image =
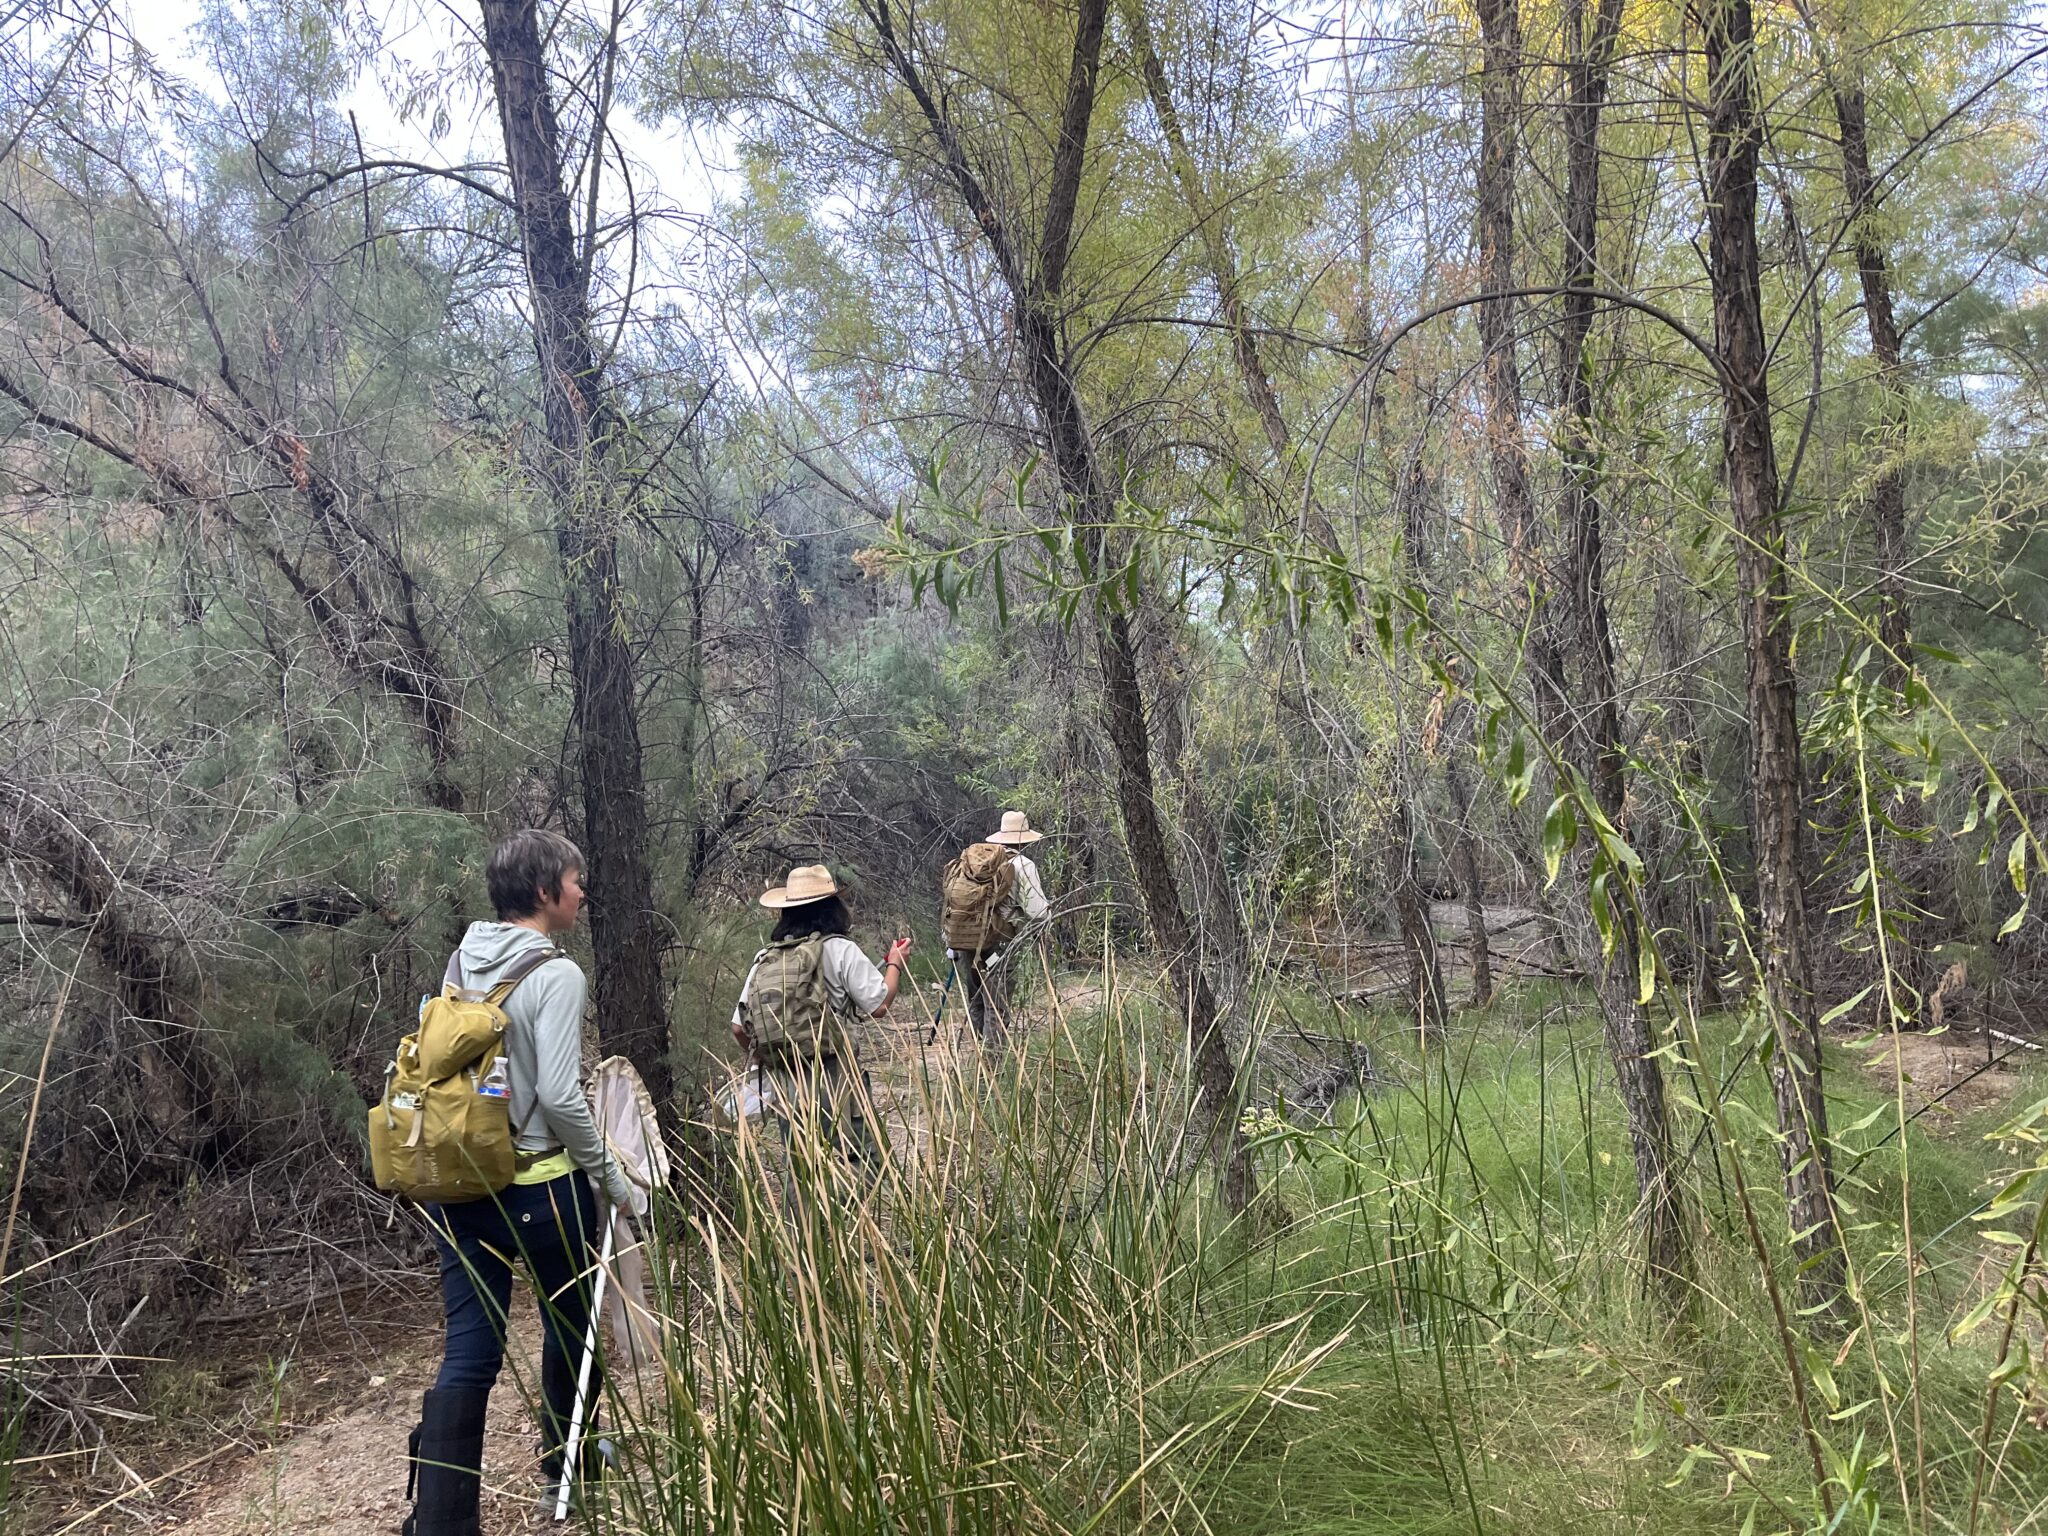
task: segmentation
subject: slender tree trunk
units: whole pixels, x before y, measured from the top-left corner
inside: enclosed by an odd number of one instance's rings
[[[1238,1104],[1235,1070],[1227,1050],[1217,1000],[1202,961],[1196,936],[1172,879],[1172,863],[1157,808],[1134,648],[1126,614],[1112,611],[1099,625],[1098,658],[1104,681],[1105,717],[1117,765],[1117,795],[1135,872],[1154,938],[1170,967],[1188,1033],[1190,1059],[1200,1105],[1221,1144],[1225,1201],[1234,1212],[1248,1209],[1256,1195],[1256,1182],[1237,1122]]]
[[[995,205],[941,102],[928,88],[887,0],[861,0],[887,61],[923,113],[949,178],[971,216],[1010,294],[1016,341],[1055,475],[1090,570],[1106,570],[1104,528],[1115,506],[1061,336],[1056,306],[1071,249],[1106,22],[1106,0],[1081,0],[1042,226],[1030,265],[1002,210]],[[1154,938],[1168,964],[1184,1019],[1197,1098],[1222,1164],[1222,1194],[1232,1211],[1247,1211],[1258,1194],[1248,1143],[1239,1127],[1236,1073],[1224,1039],[1217,1002],[1178,890],[1157,801],[1136,648],[1127,611],[1114,607],[1098,615],[1096,637],[1105,721],[1116,766],[1117,799],[1135,874]]]
[[[1567,0],[1568,98],[1566,109],[1565,303],[1560,343],[1564,404],[1566,579],[1584,685],[1578,712],[1568,701],[1565,637],[1555,608],[1529,481],[1515,335],[1514,199],[1522,112],[1522,37],[1516,0],[1480,0],[1482,134],[1478,202],[1482,287],[1491,296],[1479,306],[1488,437],[1499,517],[1526,628],[1536,717],[1554,749],[1580,766],[1603,811],[1618,824],[1625,796],[1617,677],[1606,599],[1596,464],[1590,440],[1593,400],[1585,347],[1593,320],[1599,192],[1599,123],[1621,8],[1620,0],[1602,0],[1588,38],[1582,0]],[[1651,1027],[1634,991],[1639,933],[1626,915],[1613,954],[1601,953],[1587,912],[1575,906],[1566,919],[1573,959],[1598,984],[1607,1038],[1634,1150],[1649,1269],[1669,1291],[1682,1286],[1688,1265],[1665,1091]]]
[[[1668,717],[1679,746],[1675,768],[1693,784],[1704,789],[1707,779],[1700,724],[1692,695],[1699,658],[1677,578],[1669,573],[1660,578],[1653,599],[1653,628],[1663,671],[1672,680],[1667,702]],[[1725,1004],[1721,988],[1721,968],[1727,952],[1721,904],[1715,898],[1704,872],[1688,868],[1677,896],[1683,930],[1692,949],[1693,982],[1701,1009],[1714,1012]],[[1682,827],[1679,834],[1687,846],[1696,846]]]
[[[587,269],[579,258],[534,0],[481,0],[482,18],[528,276],[543,395],[546,443],[536,463],[558,518],[557,540],[564,571],[596,973],[595,999],[602,1049],[626,1056],[640,1072],[658,1106],[669,1103],[673,1089],[659,931],[654,911],[634,657],[618,568],[616,516],[607,462],[623,424],[609,400],[591,339]]]
[[[1902,349],[1886,255],[1874,232],[1875,202],[1869,156],[1865,97],[1859,86],[1837,85],[1833,91],[1855,256],[1872,354],[1879,368],[1881,470],[1864,507],[1875,538],[1879,563],[1879,629],[1888,651],[1886,677],[1894,689],[1904,692],[1912,667],[1910,608],[1904,580],[1909,557],[1902,458],[1908,423]]]
[[[1427,1040],[1448,1027],[1449,1013],[1439,950],[1429,918],[1429,901],[1416,879],[1413,854],[1413,805],[1420,797],[1410,792],[1411,775],[1404,743],[1407,737],[1398,694],[1395,701],[1397,783],[1402,786],[1384,854],[1391,898],[1409,969],[1408,999],[1416,1014],[1418,1032]],[[1475,1002],[1483,1003],[1491,993],[1490,948],[1479,891],[1476,854],[1470,829],[1470,796],[1464,790],[1457,761],[1458,747],[1455,743],[1444,750],[1445,771],[1457,820],[1452,852],[1454,862],[1462,859],[1468,932],[1475,946]],[[1404,559],[1410,575],[1434,600],[1438,590],[1425,514],[1429,501],[1429,486],[1419,454],[1410,456],[1396,494],[1402,522]],[[1432,641],[1440,664],[1455,665],[1437,641]]]
[[[1101,775],[1093,759],[1100,746],[1086,728],[1075,676],[1081,669],[1079,655],[1069,654],[1063,634],[1055,650],[1050,679],[1060,692],[1060,736],[1056,766],[1057,778],[1065,790],[1064,803],[1069,815],[1084,824],[1072,826],[1073,836],[1066,842],[1067,890],[1088,893],[1092,901],[1099,878],[1096,845],[1098,818],[1091,812]],[[1062,957],[1073,959],[1082,952],[1084,922],[1094,924],[1099,916],[1064,907],[1055,925]]]
[[[1291,438],[1245,305],[1241,277],[1223,212],[1211,201],[1187,142],[1164,66],[1158,55],[1141,0],[1123,0],[1123,13],[1150,102],[1168,150],[1168,159],[1200,238],[1240,377],[1276,461],[1285,458]]]
[[[1448,1021],[1448,1004],[1426,898],[1414,876],[1411,782],[1404,755],[1396,760],[1396,793],[1382,849],[1383,869],[1408,971],[1408,997],[1421,1037],[1428,1039],[1433,1027],[1440,1036]],[[1371,305],[1372,212],[1367,205],[1365,177],[1361,168],[1357,179],[1359,198],[1358,306],[1353,323],[1353,344],[1362,347],[1370,345],[1376,334]],[[1411,481],[1396,492],[1403,500],[1411,551],[1420,545],[1414,533],[1421,510],[1412,479],[1419,476],[1420,465],[1409,466]],[[1345,96],[1353,150],[1360,142],[1355,109],[1356,95],[1348,54],[1343,57]],[[1385,422],[1384,400],[1375,395],[1370,406],[1371,416]]]
[[[1477,180],[1477,229],[1482,300],[1478,306],[1486,439],[1493,476],[1494,508],[1503,539],[1515,613],[1524,624],[1533,713],[1545,738],[1570,758],[1576,729],[1569,701],[1562,643],[1530,480],[1516,339],[1518,302],[1509,296],[1515,284],[1514,205],[1522,115],[1523,44],[1517,0],[1478,0],[1481,35],[1481,149]],[[1560,969],[1585,969],[1582,913],[1565,918],[1554,912],[1537,863],[1534,904],[1550,936],[1553,964]]]
[[[1598,802],[1611,818],[1618,816],[1625,797],[1624,758],[1614,643],[1606,599],[1602,516],[1593,435],[1593,380],[1586,346],[1594,320],[1601,163],[1599,131],[1623,0],[1599,0],[1590,37],[1585,35],[1585,0],[1567,0],[1565,15],[1568,97],[1564,112],[1567,184],[1564,214],[1566,292],[1560,339],[1560,376],[1566,393],[1561,453],[1565,464],[1565,519],[1568,542],[1568,589],[1572,595],[1578,653],[1587,686],[1583,702],[1588,719],[1583,766]]]
[[[1528,629],[1528,662],[1536,717],[1549,740],[1564,748],[1575,736],[1561,641],[1532,490],[1523,427],[1523,401],[1515,332],[1518,302],[1509,295],[1515,284],[1514,201],[1522,110],[1522,40],[1517,0],[1478,0],[1483,56],[1480,83],[1482,118],[1477,217],[1481,286],[1487,296],[1478,306],[1487,446],[1493,474],[1493,496],[1516,602]]]
[[[1708,85],[1707,202],[1708,260],[1715,312],[1715,342],[1724,412],[1724,455],[1737,542],[1746,668],[1756,872],[1765,1001],[1777,1039],[1772,1064],[1785,1192],[1803,1291],[1810,1306],[1840,1315],[1846,1267],[1834,1207],[1819,1035],[1813,1007],[1805,891],[1801,753],[1779,480],[1771,432],[1757,224],[1757,169],[1762,137],[1751,0],[1702,0]]]
[[[1158,759],[1180,794],[1180,826],[1190,854],[1184,861],[1195,892],[1194,908],[1204,963],[1220,981],[1221,1004],[1227,1017],[1237,1008],[1250,967],[1249,945],[1227,861],[1223,835],[1209,804],[1205,776],[1184,717],[1192,711],[1193,674],[1185,625],[1177,614],[1161,618],[1161,638],[1150,648],[1159,680],[1159,698],[1153,714]],[[1165,630],[1182,631],[1165,639]]]
[[[1414,863],[1414,831],[1405,797],[1397,794],[1390,799],[1389,824],[1383,851],[1385,872],[1407,963],[1407,1000],[1417,1022],[1419,1038],[1425,1045],[1442,1043],[1450,1015],[1427,899],[1416,878]]]
[[[1243,295],[1243,285],[1226,218],[1210,197],[1186,136],[1141,0],[1122,0],[1122,14],[1157,123],[1167,147],[1168,161],[1200,240],[1241,384],[1276,461],[1285,461],[1291,436],[1260,348]],[[1204,904],[1213,952],[1234,993],[1249,972],[1249,949],[1238,907],[1229,887],[1222,857],[1222,840],[1194,776],[1182,774],[1184,823],[1209,870],[1204,883]],[[1181,754],[1169,751],[1168,760],[1178,764]]]
[[[1599,131],[1623,0],[1600,0],[1587,36],[1584,0],[1567,0],[1565,15],[1568,93],[1564,114],[1567,172],[1565,210],[1565,294],[1559,373],[1566,389],[1563,433],[1567,574],[1582,683],[1581,767],[1603,813],[1618,828],[1624,824],[1626,781],[1615,650],[1606,598],[1602,509],[1593,441],[1594,396],[1587,342],[1593,325],[1601,164]],[[1616,901],[1617,935],[1612,951],[1597,961],[1609,1053],[1614,1061],[1635,1160],[1649,1267],[1674,1302],[1681,1298],[1690,1269],[1682,1191],[1677,1183],[1668,1104],[1654,1031],[1637,992],[1637,970],[1642,945],[1649,942],[1630,906]]]
[[[1456,705],[1456,719],[1445,729],[1444,774],[1455,820],[1454,861],[1466,915],[1468,945],[1471,951],[1472,1007],[1486,1007],[1493,994],[1489,931],[1485,915],[1485,887],[1473,821],[1474,800],[1472,784],[1465,771],[1464,754],[1472,752],[1477,743],[1477,711],[1467,698]]]
[[[1911,558],[1903,465],[1909,422],[1902,348],[1887,257],[1875,230],[1876,199],[1869,155],[1866,100],[1862,88],[1842,75],[1839,62],[1831,72],[1851,236],[1872,356],[1878,367],[1879,472],[1863,506],[1878,560],[1878,630],[1887,652],[1884,669],[1887,684],[1904,700],[1913,669],[1910,604],[1904,576]],[[1936,932],[1919,935],[1904,932],[1905,977],[1911,998],[1898,999],[1902,1013],[1918,1017],[1934,985],[1933,939],[1954,908],[1953,890],[1940,857],[1916,858],[1923,822],[1919,798],[1907,794],[1888,810],[1900,833],[1886,836],[1887,853],[1901,870],[1924,864],[1925,887],[1918,894]]]

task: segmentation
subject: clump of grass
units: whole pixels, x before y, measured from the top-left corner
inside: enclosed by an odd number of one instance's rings
[[[984,1069],[970,1058],[916,1084],[929,1139],[889,1149],[871,1170],[838,1159],[813,1132],[739,1129],[733,1138],[735,1209],[671,1218],[662,1257],[660,1391],[617,1405],[643,1476],[620,1484],[620,1513],[634,1528],[667,1532],[929,1528],[998,1531],[1131,1527],[1190,1515],[1202,1467],[1246,1419],[1270,1416],[1345,1336],[1316,1337],[1303,1319],[1264,1321],[1232,1333],[1226,1276],[1245,1256],[1224,1241],[1173,1117],[1129,1113],[1175,1073],[1141,1054],[1079,1048],[1071,1036],[1059,1047]]]

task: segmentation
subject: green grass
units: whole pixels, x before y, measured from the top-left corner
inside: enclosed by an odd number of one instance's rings
[[[1374,1533],[1806,1530],[1825,1524],[1766,1287],[1741,1225],[1735,1167],[1745,1170],[1781,1289],[1792,1289],[1766,1081],[1732,1018],[1701,1021],[1701,1060],[1673,1077],[1692,1106],[1726,1082],[1732,1144],[1716,1144],[1695,1106],[1675,1110],[1680,1144],[1700,1143],[1686,1173],[1698,1274],[1686,1314],[1674,1320],[1646,1290],[1631,1223],[1634,1177],[1596,1018],[1569,993],[1522,994],[1459,1020],[1445,1047],[1423,1054],[1398,1020],[1376,1014],[1322,1020],[1371,1041],[1384,1082],[1315,1127],[1265,1121],[1257,1140],[1261,1173],[1292,1219],[1276,1234],[1227,1220],[1192,1149],[1173,1023],[1149,993],[1108,972],[1101,1002],[1036,1035],[1004,1084],[937,1081],[923,1112],[946,1134],[869,1185],[822,1157],[789,1203],[774,1148],[734,1137],[736,1210],[669,1203],[662,1217],[665,1390],[614,1406],[641,1475],[618,1484],[615,1529],[652,1532],[859,1531]],[[1919,1120],[1880,1146],[1897,1119],[1887,1087],[1844,1050],[1827,1062],[1850,1242],[1868,1311],[1848,1341],[1800,1322],[1838,1530],[1961,1530],[1980,1463],[1991,1468],[1980,1531],[2025,1529],[2048,1490],[2031,1428],[1981,1455],[1978,1440],[1997,1329],[1952,1339],[1949,1331],[1992,1282],[1978,1212],[2011,1153],[1986,1138],[2003,1113]],[[1900,1220],[1910,1190],[1919,1264],[1909,1314]],[[2038,1072],[2019,1084],[2022,1102],[2044,1091]]]

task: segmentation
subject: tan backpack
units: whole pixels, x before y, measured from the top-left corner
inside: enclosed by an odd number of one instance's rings
[[[460,988],[459,956],[451,957],[439,996],[421,999],[418,1030],[404,1037],[387,1069],[384,1095],[368,1114],[372,1172],[378,1188],[424,1203],[461,1203],[497,1194],[512,1183],[517,1164],[509,1113],[510,1087],[503,1047],[506,1001],[521,980],[563,952],[550,946],[521,959],[495,986],[479,997]]]
[[[961,954],[977,954],[1001,947],[1016,935],[1008,904],[1016,879],[1012,850],[999,844],[980,842],[967,847],[945,870],[941,884],[942,907],[941,926],[945,946]]]
[[[823,934],[775,941],[757,955],[740,1009],[751,1047],[782,1052],[814,1051],[825,1033],[833,1009],[822,966]]]

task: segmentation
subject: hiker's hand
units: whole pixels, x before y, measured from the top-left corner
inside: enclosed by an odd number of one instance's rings
[[[901,969],[903,965],[903,960],[912,947],[913,941],[911,937],[905,936],[894,941],[888,949],[884,965],[893,965]]]
[[[623,1170],[614,1165],[610,1170],[606,1183],[606,1196],[611,1204],[635,1217],[644,1216],[649,1208],[648,1192],[626,1176]]]

